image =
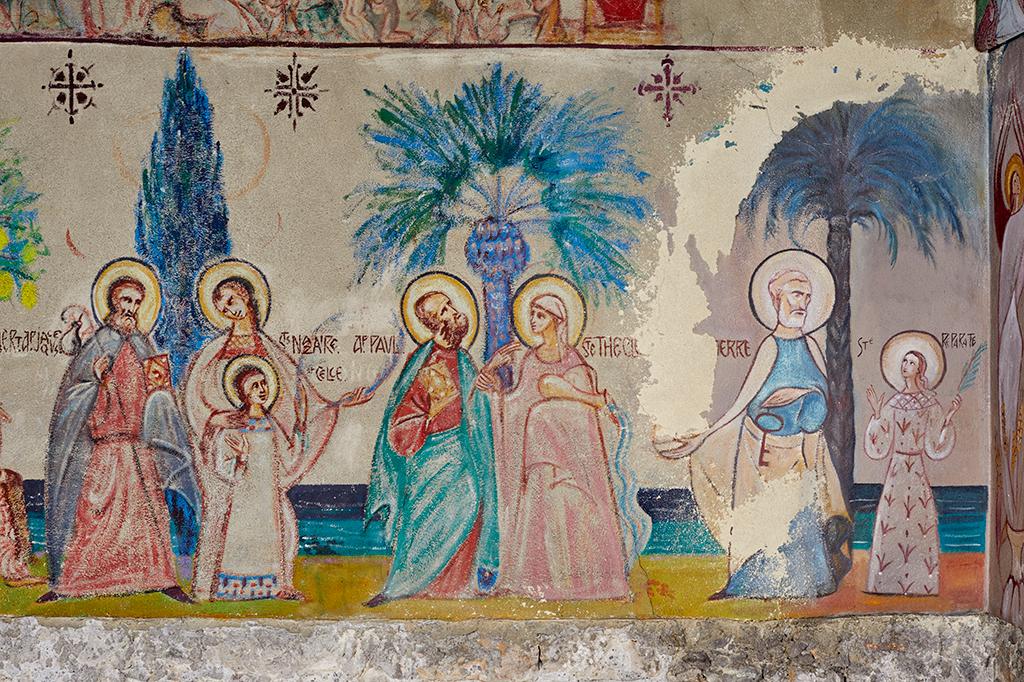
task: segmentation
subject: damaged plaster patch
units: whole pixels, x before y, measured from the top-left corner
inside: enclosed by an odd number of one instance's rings
[[[971,47],[962,46],[945,50],[941,56],[845,37],[826,49],[756,53],[715,53],[715,57],[732,65],[718,82],[701,81],[705,125],[685,141],[682,156],[686,161],[673,167],[679,201],[676,225],[666,225],[673,243],[684,244],[692,234],[699,253],[710,264],[733,249],[738,206],[753,185],[761,163],[781,137],[798,119],[830,108],[836,101],[877,102],[891,95],[875,81],[902,83],[912,77],[926,93],[981,94],[985,58]],[[641,393],[641,405],[662,434],[704,430],[707,423],[704,415],[712,404],[717,347],[714,339],[702,334],[687,343],[684,362],[680,362],[681,347],[658,343],[652,351],[651,366],[678,367],[670,381],[654,379]],[[671,299],[692,302],[686,306],[663,305],[649,318],[642,336],[658,339],[689,332],[704,319],[709,303],[689,265],[690,253],[663,249],[653,283],[673,292]],[[686,386],[687,400],[678,400],[678,386]],[[728,140],[727,145],[706,143],[715,138]],[[736,315],[749,315],[749,309],[736,309]],[[771,82],[770,92],[760,86]]]

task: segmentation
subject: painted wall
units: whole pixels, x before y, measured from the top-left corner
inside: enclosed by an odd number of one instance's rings
[[[37,614],[441,617],[656,616],[775,617],[859,612],[956,611],[984,606],[991,435],[989,238],[984,167],[985,57],[952,41],[950,13],[894,44],[837,38],[825,11],[786,45],[830,43],[829,48],[674,50],[305,50],[276,47],[178,49],[104,44],[12,43],[2,47],[9,68],[0,73],[1,119],[11,122],[2,150],[19,158],[24,191],[7,224],[34,225],[39,237],[9,231],[10,292],[0,287],[2,404],[8,416],[0,464],[23,475],[29,534],[31,573],[44,576],[43,550],[50,553],[49,587],[9,580],[0,597],[3,612]],[[197,462],[193,484],[140,485],[171,488],[168,538],[142,526],[132,530],[169,555],[184,592],[204,602],[222,589],[252,596],[252,572],[230,573],[223,557],[213,560],[213,595],[200,590],[203,547],[265,546],[259,529],[236,529],[222,506],[235,489],[203,474],[204,457],[246,459],[209,420],[205,390],[231,412],[220,374],[231,355],[267,355],[279,375],[275,426],[246,427],[248,453],[263,433],[303,433],[291,446],[263,444],[266,461],[302,461],[312,468],[256,485],[238,463],[225,476],[255,486],[233,506],[296,510],[297,524],[280,515],[264,567],[280,600],[181,604],[149,590],[168,587],[128,574],[122,587],[98,586],[86,576],[109,520],[82,521],[91,483],[116,480],[126,500],[142,494],[79,452],[86,484],[53,487],[65,455],[50,448],[76,409],[59,383],[74,356],[72,319],[92,326],[94,285],[106,264],[129,256],[155,264],[164,298],[158,350],[172,351],[173,396],[183,433],[177,462]],[[424,386],[426,424],[448,409],[434,389],[460,395],[459,427],[474,432],[452,480],[389,485],[387,473],[436,456],[429,439],[400,460],[395,412],[417,416],[409,385],[425,357],[409,357],[428,338],[402,294],[427,271],[442,271],[471,291],[435,278],[460,312],[478,318],[479,333],[463,357],[480,368],[510,339],[532,346],[527,293],[517,314],[512,295],[532,277],[545,277],[566,308],[567,335],[551,337],[558,358],[580,357],[574,383],[546,396],[554,407],[522,425],[514,416],[526,399],[497,389],[504,375],[449,364],[447,385]],[[261,350],[213,352],[203,390],[190,393],[185,362],[222,340],[216,301],[195,293],[203,268],[228,256],[245,261],[266,319]],[[508,112],[507,125],[523,124],[529,145],[501,155],[468,130],[523,91],[536,93],[539,108]],[[750,410],[776,413],[793,435],[745,427],[744,379],[806,391]],[[789,346],[768,336],[783,297],[799,295],[808,286],[812,318]],[[78,83],[99,83],[71,115],[59,76],[68,64],[91,67]],[[916,393],[898,368],[910,348],[920,348],[933,372]],[[827,230],[839,214],[851,223],[848,279]],[[421,213],[394,213],[395,200],[428,202],[430,188],[450,194]],[[539,476],[556,460],[551,488],[508,465],[534,458]],[[921,419],[919,444],[878,446]],[[140,188],[144,181],[185,198],[174,210]],[[565,517],[581,503],[554,484],[574,479],[591,513]],[[494,212],[511,211],[513,232],[487,233]],[[529,375],[525,346],[510,359],[514,379]],[[717,44],[761,44],[740,26]],[[757,349],[765,346],[797,353],[777,366]],[[906,330],[889,349],[897,374],[882,375],[883,345]],[[399,527],[361,520],[386,505]],[[839,180],[824,149],[851,156]],[[744,411],[721,429],[707,432],[736,402]],[[700,25],[672,7],[664,25]],[[188,512],[189,492],[207,514],[198,527]],[[776,234],[766,234],[774,199],[782,204]],[[114,590],[133,596],[82,600],[70,597]],[[901,553],[907,576],[888,577],[895,553]],[[173,215],[186,217],[184,228],[152,227]],[[900,390],[921,402],[888,408]],[[597,565],[585,557],[619,554],[618,564]],[[827,321],[849,302],[849,325]],[[54,548],[64,557],[64,581],[55,576]],[[474,253],[509,248],[497,262]],[[66,516],[43,519],[69,498]],[[869,385],[886,398],[873,409]],[[441,165],[446,154],[470,165]],[[170,158],[190,171],[175,177]]]

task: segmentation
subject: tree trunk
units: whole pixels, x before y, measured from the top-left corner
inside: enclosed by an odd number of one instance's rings
[[[851,347],[851,301],[850,280],[851,258],[851,236],[850,225],[844,216],[830,218],[827,239],[827,263],[835,279],[836,291],[834,308],[826,328],[826,348],[825,352],[829,401],[829,410],[825,428],[825,435],[839,478],[845,500],[849,502],[854,480],[854,464],[856,437],[853,400],[854,394]]]
[[[500,222],[492,217],[478,223],[470,234],[466,244],[466,255],[468,264],[481,278],[484,290],[483,311],[486,333],[484,359],[488,360],[500,348],[513,340],[512,317],[512,283],[524,270],[529,258],[529,250],[516,224]],[[506,385],[512,376],[507,370],[499,373]]]
[[[484,312],[486,327],[485,358],[489,359],[496,350],[512,341],[511,318],[511,277],[506,272],[483,277],[484,292]]]

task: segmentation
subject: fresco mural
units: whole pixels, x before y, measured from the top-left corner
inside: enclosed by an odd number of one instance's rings
[[[1024,557],[1021,553],[1024,506],[1021,499],[1022,487],[1019,458],[1024,422],[1021,412],[1020,387],[1022,335],[1020,322],[1021,260],[1024,253],[1019,215],[1020,205],[1021,154],[1024,149],[1024,131],[1017,88],[1022,68],[1021,49],[1016,44],[1008,46],[998,62],[991,112],[992,157],[991,162],[993,227],[998,250],[998,309],[995,324],[998,336],[996,480],[999,494],[996,499],[994,537],[997,547],[995,574],[990,597],[1001,617],[1019,625],[1024,623],[1020,589],[1024,578]]]
[[[984,178],[983,72],[979,55],[964,47],[937,58],[886,48],[867,56],[853,42],[818,51],[601,52],[601,59],[543,49],[445,52],[412,62],[393,51],[141,47],[136,45],[6,45],[14,70],[0,74],[0,91],[32,94],[3,103],[0,279],[1,307],[0,613],[62,616],[364,618],[774,617],[980,610],[1014,578],[987,581],[986,551],[1010,567],[1012,479],[994,489],[995,528],[987,524],[992,466],[990,315]],[[585,33],[590,9],[482,4],[443,16],[425,5],[420,16],[466,41],[501,34],[499,17],[518,10],[562,41]],[[206,31],[216,25],[179,5],[127,7],[125,17],[94,4],[74,21],[97,35],[187,19]],[[320,22],[367,22],[368,40],[429,40],[398,5],[371,5]],[[250,30],[291,32],[321,9],[232,6]],[[1007,253],[1024,164],[1016,141],[1006,145],[1002,245]],[[1014,382],[1003,370],[1012,335],[999,334],[1000,390]],[[597,3],[603,13],[633,22],[615,3]]]
[[[18,37],[46,36],[53,39],[80,37],[133,42],[311,43],[406,44],[548,44],[579,43],[658,44],[664,42],[666,0],[447,0],[291,1],[187,0],[110,2],[106,0],[13,0],[0,4],[0,33]]]

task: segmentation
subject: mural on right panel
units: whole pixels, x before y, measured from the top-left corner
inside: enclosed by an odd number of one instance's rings
[[[993,530],[995,578],[989,592],[994,612],[1018,625],[1024,625],[1024,465],[1020,458],[1024,447],[1024,401],[1022,397],[1022,348],[1024,312],[1021,302],[1024,297],[1024,224],[1022,184],[1024,175],[1024,117],[1021,85],[1024,81],[1024,51],[1019,40],[1008,45],[993,65],[994,83],[991,105],[991,200],[997,270],[992,282],[995,288],[993,317],[998,351],[998,367],[996,380],[995,469],[996,492],[994,501]]]

